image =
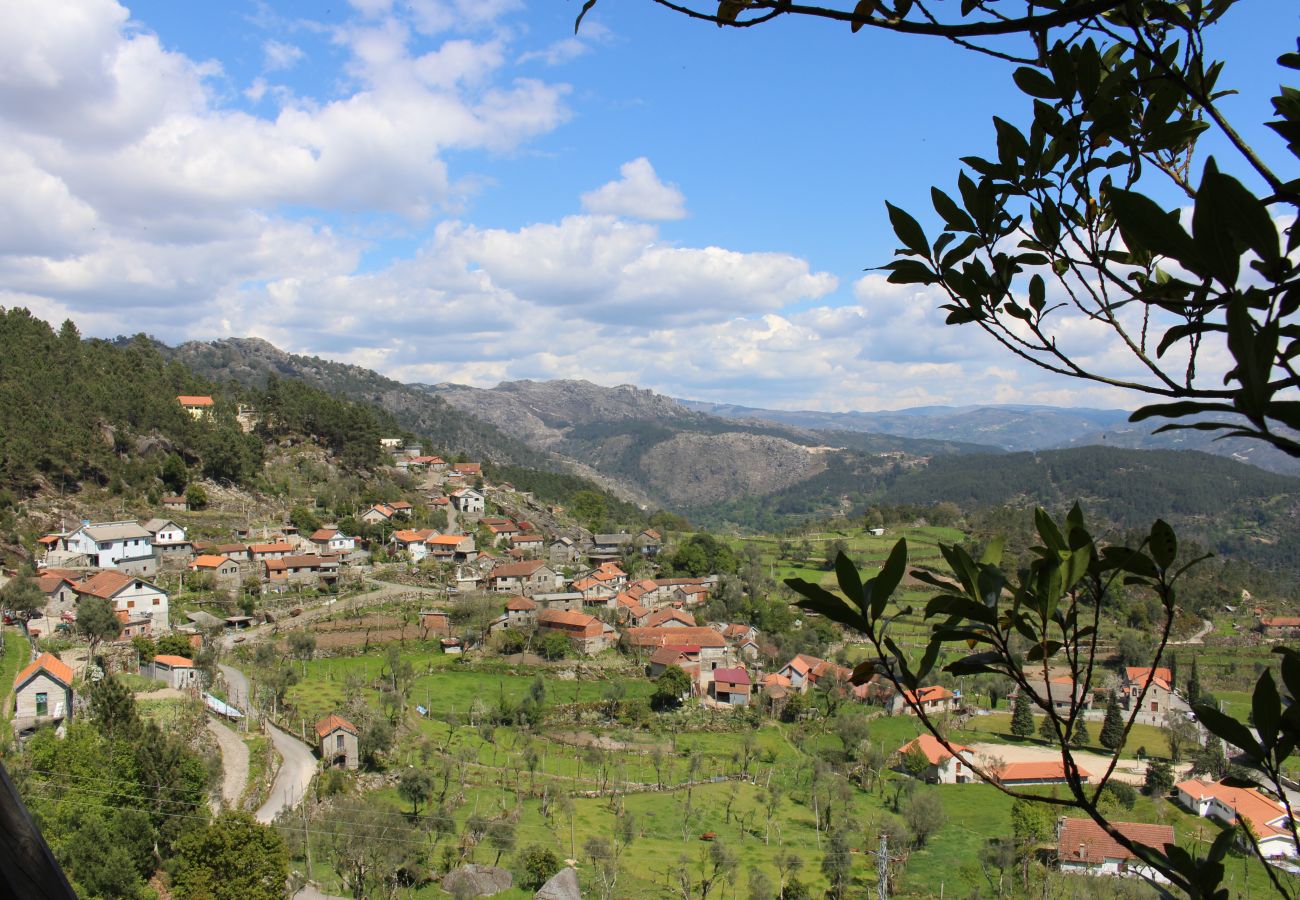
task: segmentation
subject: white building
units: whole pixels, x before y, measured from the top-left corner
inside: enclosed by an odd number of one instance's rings
[[[1243,820],[1255,836],[1263,857],[1297,857],[1297,849],[1288,826],[1288,818],[1284,806],[1255,789],[1233,787],[1220,783],[1203,782],[1197,778],[1178,783],[1175,787],[1178,803],[1197,815],[1213,819],[1228,826]],[[1246,839],[1241,838],[1243,848],[1248,846]]]
[[[130,576],[118,570],[106,570],[95,573],[73,586],[79,597],[93,596],[108,600],[121,619],[123,613],[128,621],[140,617],[149,619],[151,633],[157,634],[169,631],[169,595],[162,588],[140,578]]]
[[[469,514],[482,514],[485,510],[485,498],[483,494],[471,488],[465,488],[453,492],[449,497],[458,512]]]
[[[124,572],[148,577],[157,571],[151,533],[134,520],[93,524],[85,523],[62,539],[66,551],[88,556],[91,565],[100,568],[121,568]]]

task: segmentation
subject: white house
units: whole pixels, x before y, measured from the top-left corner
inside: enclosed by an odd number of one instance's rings
[[[946,784],[962,784],[979,780],[970,769],[968,761],[964,762],[962,756],[956,756],[931,734],[924,733],[899,748],[898,753],[901,760],[910,754],[918,752],[923,754],[929,763],[928,767],[919,774],[920,779],[929,783]],[[969,747],[953,744],[953,748],[969,760],[974,755]]]
[[[198,683],[200,675],[199,671],[190,659],[176,655],[157,655],[148,666],[150,676],[156,680],[164,682],[170,687],[177,689],[183,689]]]
[[[136,578],[115,570],[103,570],[83,579],[74,586],[79,598],[94,596],[108,600],[120,617],[132,621],[139,617],[147,618],[151,624],[151,632],[155,634],[169,630],[169,595],[162,588],[140,578]]]
[[[450,500],[458,512],[469,514],[481,514],[485,512],[485,498],[483,494],[471,488],[464,488],[450,493]]]
[[[1230,825],[1242,820],[1248,825],[1255,836],[1263,857],[1297,857],[1297,849],[1288,827],[1288,818],[1284,806],[1255,789],[1233,787],[1220,783],[1203,782],[1196,778],[1178,783],[1175,787],[1178,803],[1194,813]],[[1248,846],[1245,839],[1241,838],[1243,846]]]
[[[341,532],[337,527],[327,526],[316,530],[309,538],[321,554],[335,554],[350,553],[356,549],[356,539]]]
[[[1058,825],[1058,866],[1062,872],[1100,876],[1134,877],[1168,884],[1168,879],[1114,839],[1091,819],[1062,817]],[[1173,826],[1122,822],[1113,822],[1112,826],[1131,842],[1162,851],[1165,845],[1176,843]]]
[[[412,562],[418,562],[428,555],[430,548],[427,542],[433,535],[432,529],[405,529],[395,531],[390,537],[390,543],[396,551],[404,551]]]
[[[152,518],[145,522],[142,527],[151,535],[153,546],[158,547],[164,545],[189,545],[186,530],[181,526],[171,520],[160,518]]]
[[[151,533],[134,520],[93,524],[86,522],[63,538],[64,550],[87,556],[93,566],[100,568],[119,568],[126,572],[147,577],[157,571]]]

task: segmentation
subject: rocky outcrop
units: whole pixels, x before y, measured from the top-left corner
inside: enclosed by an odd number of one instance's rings
[[[826,468],[824,455],[810,452],[808,448],[778,437],[733,432],[720,434],[680,433],[647,449],[640,459],[648,483],[673,504],[684,507],[698,506],[740,496],[767,494],[790,486],[818,474]]]
[[[534,900],[581,900],[582,896],[576,871],[573,867],[565,867],[555,874],[534,896]]]
[[[493,866],[466,864],[446,874],[441,881],[442,890],[457,897],[476,896],[482,897],[492,896],[510,889],[513,884],[513,877],[509,871]]]

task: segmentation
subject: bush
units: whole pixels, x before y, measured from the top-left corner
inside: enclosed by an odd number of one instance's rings
[[[553,876],[560,870],[560,862],[554,852],[540,845],[534,844],[524,849],[518,856],[520,870],[520,885],[530,891],[537,891]]]

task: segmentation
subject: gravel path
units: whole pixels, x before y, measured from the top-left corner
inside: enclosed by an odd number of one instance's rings
[[[208,729],[215,737],[221,749],[223,778],[220,802],[213,800],[213,812],[218,812],[221,805],[231,808],[237,808],[246,788],[249,768],[249,748],[231,728],[210,718],[207,724]]]

